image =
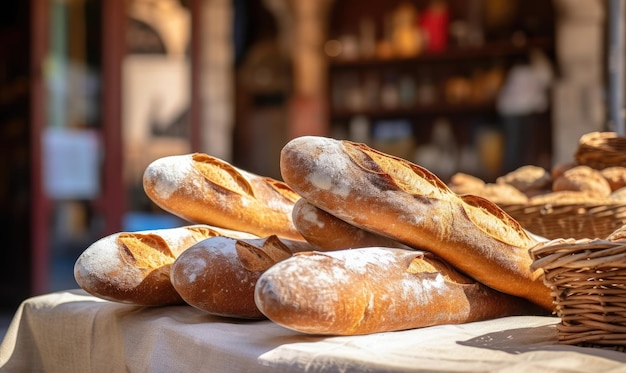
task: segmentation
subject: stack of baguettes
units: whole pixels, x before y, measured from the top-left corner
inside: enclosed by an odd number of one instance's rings
[[[293,330],[315,334],[353,335],[483,320],[512,315],[547,314],[553,311],[552,297],[539,272],[532,272],[529,249],[539,243],[493,203],[478,196],[455,194],[431,172],[419,166],[361,144],[324,137],[304,136],[292,140],[283,147],[279,163],[284,182],[246,172],[210,155],[196,153],[160,158],[148,166],[144,174],[144,189],[149,198],[161,208],[190,222],[190,226],[137,232],[121,232],[98,240],[85,250],[75,264],[74,277],[84,290],[103,299],[148,306],[185,303],[214,315],[253,319],[268,319]]]

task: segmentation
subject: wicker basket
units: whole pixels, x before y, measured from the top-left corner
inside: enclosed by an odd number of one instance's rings
[[[614,132],[591,132],[580,137],[577,151],[575,155],[575,159],[578,164],[588,166],[600,170],[613,166],[626,166],[626,137],[620,137]]]
[[[499,205],[502,209],[521,224],[524,228],[533,233],[551,240],[559,238],[573,238],[577,239],[588,238],[605,238],[614,231],[626,224],[626,204],[617,202],[608,204],[530,204],[519,204]]]
[[[533,270],[542,269],[544,273],[544,282],[550,289],[556,308],[557,315],[561,320],[557,327],[558,343],[563,344],[587,346],[609,347],[623,350],[626,345],[626,242],[617,242],[595,239],[597,240],[561,240],[538,245],[530,250],[533,261],[531,266]]]

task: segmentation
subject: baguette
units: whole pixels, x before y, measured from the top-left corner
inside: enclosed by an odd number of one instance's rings
[[[548,287],[543,284],[540,271],[530,271],[532,261],[528,250],[537,243],[517,222],[492,202],[477,196],[455,194],[436,176],[424,168],[399,158],[379,152],[363,144],[313,136],[305,136],[289,141],[281,151],[280,166],[283,180],[300,195],[316,206],[349,223],[362,229],[383,235],[412,247],[418,247],[436,254],[467,275],[499,291],[525,298],[550,310],[554,308]]]
[[[303,241],[284,239],[274,235],[264,238],[240,240],[222,236],[210,238],[197,243],[179,256],[172,266],[170,277],[173,286],[186,303],[209,314],[242,319],[262,319],[266,317],[257,309],[254,300],[254,289],[259,276],[268,268],[276,263],[289,257],[295,252],[312,250],[311,246]]]
[[[102,238],[91,244],[78,258],[74,266],[74,276],[78,285],[87,292],[100,298],[117,302],[149,306],[155,306],[185,303],[170,283],[170,268],[175,259],[185,250],[194,244],[210,237],[224,235],[241,238],[256,238],[251,234],[202,225],[189,226],[164,229],[147,230],[138,232],[120,232]]]
[[[366,231],[345,222],[313,205],[304,198],[301,198],[295,205],[292,214],[294,224],[296,228],[305,239],[318,251],[332,251],[352,248],[369,247],[377,246],[384,247],[409,248],[409,247],[390,238]]]
[[[460,274],[453,268],[430,253],[416,250],[371,247],[327,252],[314,252],[300,253],[276,264],[263,273],[258,280],[254,295],[257,306],[270,320],[289,329],[308,334],[331,335],[355,335],[417,328],[445,324],[456,324],[490,319],[513,315],[534,315],[547,312],[538,306],[524,299],[501,293]]]
[[[200,223],[240,231],[245,231],[260,237],[276,234],[281,237],[303,240],[293,225],[291,218],[291,213],[294,203],[301,197],[284,183],[275,179],[264,177],[239,169],[220,159],[200,153],[170,156],[155,160],[146,168],[143,178],[143,186],[148,197],[160,208],[193,223]]]

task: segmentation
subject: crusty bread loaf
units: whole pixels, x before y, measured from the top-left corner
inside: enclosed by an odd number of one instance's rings
[[[584,192],[594,198],[605,198],[609,196],[611,192],[611,187],[608,181],[602,175],[600,171],[584,165],[579,165],[565,171],[562,175],[553,182],[552,187],[552,191],[579,191]]]
[[[113,234],[97,240],[81,253],[74,266],[74,275],[78,285],[87,292],[103,299],[124,303],[153,306],[184,303],[170,283],[170,267],[177,257],[189,247],[209,237],[224,235],[237,238],[255,238],[255,235],[203,225],[193,225],[183,227],[148,230],[137,232],[122,232]]]
[[[610,200],[615,203],[618,203],[626,201],[626,187],[622,187],[612,192],[609,196],[609,200]]]
[[[475,176],[465,173],[461,172],[457,172],[451,176],[448,185],[451,190],[458,194],[472,194],[477,195],[481,192],[485,185],[485,181]]]
[[[366,231],[341,220],[308,202],[305,198],[301,198],[295,205],[292,213],[294,225],[305,239],[318,250],[323,251],[329,251],[353,248],[380,246],[385,247],[408,248],[407,246],[384,236]]]
[[[451,176],[448,186],[451,191],[459,195],[470,194],[482,197],[491,201],[497,204],[505,203],[507,204],[528,203],[528,196],[511,184],[503,182],[493,183],[485,183],[482,179],[464,173],[458,172]]]
[[[612,192],[613,192],[621,188],[626,187],[626,167],[620,166],[612,166],[603,169],[599,171],[604,178],[606,179],[610,186]]]
[[[441,180],[424,168],[399,158],[382,153],[362,144],[314,136],[304,136],[292,140],[283,147],[280,160],[281,174],[286,183],[302,196],[316,206],[357,227],[386,236],[413,247],[419,247],[432,252],[475,279],[497,290],[528,299],[548,309],[554,308],[548,287],[543,284],[540,272],[530,270],[531,259],[527,250],[537,243],[515,220],[490,201],[471,195],[460,196],[452,192]]]
[[[391,331],[445,324],[456,324],[513,315],[534,314],[546,314],[545,310],[523,299],[498,292],[462,275],[432,254],[416,250],[371,247],[327,252],[309,252],[297,254],[273,266],[261,275],[257,283],[254,296],[258,308],[271,320],[284,327],[304,333],[328,335],[352,335]]]
[[[526,194],[528,193],[532,194],[533,191],[549,189],[552,182],[552,177],[549,171],[541,167],[533,165],[524,165],[496,179],[496,183],[500,183],[512,185],[518,190]]]
[[[486,199],[497,204],[523,204],[528,202],[528,196],[512,185],[504,183],[486,183],[481,191],[479,191],[476,195]]]
[[[247,319],[261,319],[266,317],[257,309],[254,300],[254,288],[259,277],[265,270],[276,263],[289,257],[295,252],[305,251],[314,249],[304,241],[284,239],[273,235],[268,237],[255,239],[237,239],[221,236],[206,239],[194,245],[179,256],[172,266],[170,277],[174,288],[187,304],[213,315]]]
[[[578,204],[601,204],[610,202],[610,198],[601,198],[593,197],[586,192],[569,190],[560,190],[562,191],[550,192],[535,196],[529,199],[529,203],[535,205],[546,204],[555,205]]]
[[[212,225],[234,230],[245,231],[261,237],[274,234],[281,237],[303,240],[291,222],[291,213],[294,203],[301,197],[283,182],[267,177],[262,177],[237,168],[222,160],[202,153],[164,157],[154,161],[145,170],[143,180],[144,189],[148,197],[157,205],[167,211],[191,222]]]

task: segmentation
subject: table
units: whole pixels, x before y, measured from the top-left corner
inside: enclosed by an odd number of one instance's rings
[[[0,349],[0,371],[5,372],[188,372],[484,372],[626,372],[626,354],[615,350],[563,345],[557,344],[556,328],[559,318],[536,316],[510,317],[458,325],[444,325],[404,331],[379,333],[370,335],[329,337],[300,334],[268,321],[245,321],[211,316],[190,306],[144,307],[114,303],[91,296],[80,289],[51,293],[26,299],[16,311]]]

